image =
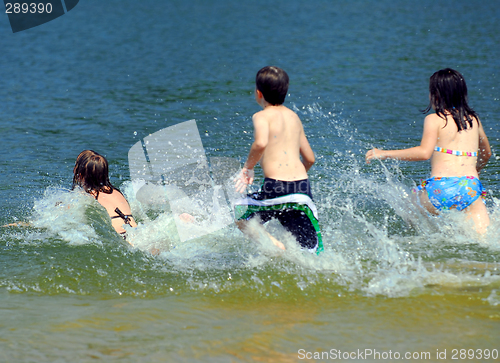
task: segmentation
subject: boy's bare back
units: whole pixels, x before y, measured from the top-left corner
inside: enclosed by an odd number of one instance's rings
[[[266,177],[278,180],[290,181],[307,179],[307,171],[314,162],[314,154],[306,138],[301,121],[295,112],[282,105],[266,105],[265,109],[253,115],[253,120],[255,136],[255,142],[265,147],[260,163]],[[301,154],[305,162],[301,161]]]
[[[249,154],[236,184],[236,191],[244,192],[246,186],[253,183],[254,167],[259,162],[267,178],[283,181],[294,181],[307,179],[307,172],[315,161],[314,154],[305,135],[301,121],[295,113],[283,105],[287,93],[289,79],[285,71],[276,67],[269,66],[263,68],[257,73],[256,80],[255,100],[264,109],[253,116],[254,134],[254,141],[250,149]]]
[[[260,239],[261,233],[266,233],[274,245],[285,250],[285,245],[267,232],[263,227],[249,226],[248,221],[258,216],[261,224],[275,217],[288,232],[292,233],[301,247],[313,252],[322,251],[321,233],[318,226],[316,209],[312,200],[312,194],[307,172],[315,161],[314,154],[305,135],[302,124],[297,114],[283,105],[288,90],[289,78],[284,70],[273,66],[265,66],[257,74],[256,79],[255,100],[264,110],[253,114],[254,140],[246,161],[236,181],[236,191],[243,193],[249,184],[253,184],[255,164],[260,163],[266,177],[259,192],[250,195],[235,204],[235,209],[239,214],[237,221],[238,228],[254,239]],[[252,209],[247,208],[252,204]],[[304,214],[304,210],[310,211]]]

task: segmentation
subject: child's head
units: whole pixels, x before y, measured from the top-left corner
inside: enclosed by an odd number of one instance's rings
[[[289,78],[286,72],[278,67],[270,66],[266,66],[258,71],[256,78],[256,88],[260,91],[267,102],[272,105],[280,105],[284,103],[289,84]]]
[[[441,108],[448,110],[461,106],[467,103],[467,87],[464,78],[459,72],[449,68],[436,71],[430,78],[429,88],[432,106],[434,109]]]
[[[91,150],[83,150],[78,156],[75,163],[73,182],[73,188],[77,185],[83,188],[86,192],[90,193],[92,192],[97,194],[96,199],[99,192],[111,193],[114,188],[109,181],[108,170],[108,163],[105,157]]]
[[[446,68],[435,72],[430,78],[429,86],[430,98],[430,104],[427,111],[432,107],[438,115],[444,118],[446,112],[451,113],[457,125],[459,131],[473,126],[472,116],[477,119],[477,115],[468,105],[467,87],[464,77],[457,71],[450,68]]]

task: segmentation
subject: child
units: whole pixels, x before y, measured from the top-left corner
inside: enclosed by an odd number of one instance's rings
[[[247,159],[236,183],[236,190],[241,193],[245,191],[247,185],[252,184],[254,177],[254,167],[259,161],[264,173],[265,179],[259,192],[248,196],[235,206],[236,213],[241,215],[237,223],[238,227],[253,238],[258,238],[259,231],[249,227],[247,221],[257,216],[263,224],[273,218],[278,219],[283,226],[294,235],[301,247],[319,253],[322,249],[321,235],[317,219],[317,212],[313,200],[307,172],[315,162],[314,154],[305,135],[301,121],[295,113],[283,105],[288,89],[289,79],[287,73],[280,68],[269,66],[258,71],[256,78],[255,100],[264,109],[253,115],[254,140]],[[284,250],[285,245],[267,233],[274,244]]]
[[[131,210],[129,205],[123,194],[110,183],[108,173],[108,163],[106,158],[91,150],[84,150],[78,156],[75,163],[72,189],[79,185],[86,192],[93,196],[106,210],[111,218],[114,229],[125,239],[127,233],[123,227],[124,223],[136,228],[137,225],[131,214]]]
[[[469,107],[468,103],[466,83],[462,75],[453,69],[447,68],[434,73],[430,78],[430,104],[424,112],[428,112],[432,106],[436,113],[425,117],[423,134],[420,146],[399,150],[381,150],[374,148],[366,153],[366,160],[368,164],[371,159],[395,159],[417,161],[431,158],[431,177],[422,183],[418,188],[418,200],[423,207],[432,214],[436,214],[441,210],[455,209],[464,210],[473,221],[476,229],[480,233],[484,233],[489,223],[489,218],[486,207],[480,196],[484,195],[485,191],[479,179],[479,172],[484,167],[491,155],[491,151],[489,143],[477,114]]]

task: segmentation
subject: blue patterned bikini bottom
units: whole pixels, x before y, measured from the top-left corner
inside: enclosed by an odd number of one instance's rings
[[[471,176],[464,176],[460,177],[433,177],[423,181],[416,189],[416,191],[426,190],[430,201],[437,210],[447,210],[455,208],[460,211],[468,207],[480,197],[485,197],[486,191],[478,178]]]

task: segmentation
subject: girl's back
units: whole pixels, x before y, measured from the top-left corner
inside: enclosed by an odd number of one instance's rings
[[[482,128],[477,119],[474,119],[473,126],[458,132],[458,128],[451,114],[447,113],[446,120],[435,114],[427,116],[438,125],[438,137],[436,146],[442,149],[464,152],[477,153],[479,145],[479,135]],[[431,161],[431,176],[472,176],[479,177],[476,168],[477,160],[477,156],[458,156],[443,151],[434,151]]]
[[[110,194],[104,193],[99,193],[97,199],[98,202],[105,208],[108,213],[112,218],[112,225],[118,233],[123,233],[126,231],[123,227],[124,221],[120,218],[115,218],[119,215],[114,211],[117,207],[124,215],[131,215],[131,210],[129,205],[127,201],[123,195],[117,190],[114,188]],[[131,225],[135,227],[137,225],[131,216]]]
[[[429,96],[430,104],[424,112],[428,112],[432,108],[436,113],[427,116],[424,121],[424,129],[420,145],[412,148],[393,150],[381,150],[374,148],[366,153],[366,162],[374,159],[427,160],[431,157],[431,177],[422,181],[415,191],[417,195],[417,204],[425,208],[429,213],[436,214],[444,210],[454,209],[466,211],[467,217],[473,219],[477,233],[484,233],[489,223],[489,216],[485,205],[481,198],[485,191],[479,179],[479,172],[484,167],[491,155],[491,150],[483,128],[475,111],[469,107],[467,97],[467,88],[463,77],[458,71],[447,68],[434,73],[431,77],[429,84]]]
[[[110,183],[108,172],[109,167],[106,158],[92,150],[84,150],[79,154],[75,163],[73,182],[73,187],[80,186],[83,190],[91,195],[105,208],[112,220],[112,225],[117,232],[121,234],[125,232],[123,225],[125,223],[129,224],[133,227],[137,226],[131,215],[130,207],[124,196]],[[119,216],[122,212],[128,219],[124,220]],[[115,210],[118,209],[120,213]]]

